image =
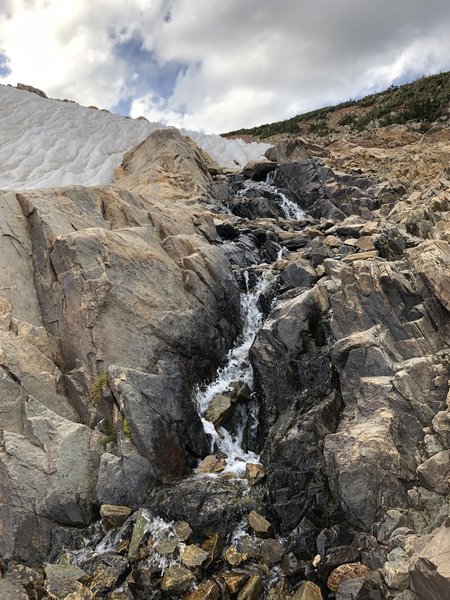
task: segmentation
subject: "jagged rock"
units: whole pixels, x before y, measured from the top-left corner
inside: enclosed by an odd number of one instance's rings
[[[187,519],[195,535],[206,535],[216,533],[224,533],[237,524],[253,503],[251,498],[243,494],[243,490],[238,484],[220,479],[214,479],[208,480],[208,486],[205,486],[204,480],[200,478],[182,480],[170,489],[155,489],[150,492],[147,502],[152,511],[167,520]]]
[[[136,514],[136,519],[134,524],[131,538],[128,550],[128,558],[131,562],[138,558],[138,551],[147,533],[152,520],[152,515],[145,509],[140,509]]]
[[[105,504],[100,507],[100,513],[105,531],[114,528],[120,528],[132,512],[130,508],[125,506],[109,505]]]
[[[175,554],[178,548],[180,540],[178,539],[171,540],[165,540],[160,542],[156,544],[154,549],[158,554],[165,555],[171,555]]]
[[[273,534],[273,528],[271,524],[261,515],[254,510],[252,510],[248,516],[248,521],[249,525],[254,532],[259,536],[264,538],[267,537],[271,537]]]
[[[215,582],[210,580],[208,580],[200,583],[196,589],[191,592],[189,592],[183,596],[183,600],[218,600],[220,597],[220,592],[219,588]]]
[[[278,540],[274,539],[268,539],[263,541],[259,547],[259,557],[271,566],[281,562],[284,554],[284,550],[282,546]]]
[[[204,567],[207,568],[215,559],[219,557],[223,549],[223,536],[219,534],[215,533],[204,541],[201,545],[201,548],[208,553],[208,560],[205,562]]]
[[[250,576],[246,573],[230,571],[226,571],[221,573],[221,578],[224,582],[225,585],[228,592],[232,594],[237,594],[239,591],[248,580]]]
[[[268,160],[263,160],[259,161],[251,161],[246,164],[241,173],[246,177],[254,180],[255,181],[263,181],[270,172],[274,171],[277,165],[275,162]]]
[[[258,575],[251,575],[249,579],[245,585],[241,589],[237,596],[237,600],[258,600],[262,587],[262,578]]]
[[[369,580],[357,579],[341,582],[336,594],[336,600],[383,600],[382,590],[373,582]]]
[[[181,594],[187,591],[195,581],[195,577],[190,570],[182,566],[177,566],[173,567],[170,567],[165,570],[161,584],[161,589],[169,594]]]
[[[208,559],[209,555],[208,553],[198,546],[194,544],[186,546],[182,552],[181,557],[182,561],[186,566],[191,568],[200,566]]]
[[[371,573],[371,569],[364,565],[358,562],[354,563],[350,563],[344,564],[334,569],[330,574],[327,580],[327,586],[330,591],[335,592],[338,590],[342,582],[353,579],[366,578]]]
[[[216,426],[220,425],[231,416],[232,410],[235,403],[231,397],[227,395],[223,394],[216,394],[212,399],[205,414],[205,418]]]
[[[115,184],[136,193],[148,195],[154,195],[173,200],[207,198],[212,192],[212,179],[208,169],[212,164],[210,157],[194,143],[192,139],[181,135],[177,129],[171,128],[158,130],[152,133],[142,142],[124,155],[121,165],[117,170]]]
[[[7,577],[0,580],[0,597],[4,600],[28,600],[29,597],[21,581],[13,577]]]
[[[189,524],[185,521],[181,521],[175,524],[175,531],[177,536],[180,541],[186,542],[190,537],[192,533],[192,530]]]
[[[266,475],[265,471],[262,465],[257,464],[247,463],[245,471],[245,476],[251,485],[255,485],[264,479]]]
[[[0,481],[0,522],[8,524],[1,527],[4,532],[0,543],[2,557],[14,557],[32,562],[42,561],[50,549],[52,519],[62,524],[79,526],[88,523],[93,515],[92,507],[99,456],[99,436],[85,426],[60,417],[30,396],[25,404],[24,417],[27,428],[27,436],[5,431],[3,435],[3,448],[0,454],[0,461],[3,475]]]
[[[89,574],[89,582],[86,584],[95,596],[106,592],[115,586],[118,580],[125,571],[128,565],[128,558],[111,553],[104,553],[99,556],[83,562],[83,567]]]
[[[288,289],[293,288],[309,288],[313,286],[318,279],[318,276],[315,269],[310,262],[304,259],[299,259],[292,263],[283,270],[280,276],[280,280]]]
[[[361,554],[359,548],[352,546],[337,546],[329,550],[329,551],[325,557],[321,559],[318,568],[318,575],[322,581],[326,582],[330,573],[337,567],[346,563],[355,563],[360,561]]]
[[[281,141],[274,146],[268,149],[265,153],[266,158],[271,161],[281,164],[292,162],[298,162],[306,159],[311,156],[311,149],[307,143],[301,138],[295,138]]]
[[[238,566],[248,560],[249,556],[246,554],[240,552],[233,547],[229,547],[224,553],[224,557],[227,562],[232,566]]]
[[[447,519],[443,525],[432,533],[424,547],[414,554],[410,565],[411,588],[421,600],[443,600],[449,597],[450,593],[450,519]]]
[[[320,588],[312,582],[308,581],[307,582],[303,582],[295,592],[292,597],[293,600],[323,600],[322,594]]]
[[[21,90],[36,94],[41,97],[44,98],[48,98],[48,96],[41,90],[33,86],[21,83],[17,83],[16,88],[19,90]]]
[[[152,477],[160,481],[169,481],[187,472],[196,462],[195,458],[207,453],[208,443],[199,417],[191,401],[190,396],[182,381],[181,376],[170,376],[151,374],[135,370],[111,366],[108,371],[111,389],[128,421],[132,440],[141,455],[149,461]],[[190,448],[190,453],[186,453],[186,447]],[[166,450],[163,454],[162,447]]]

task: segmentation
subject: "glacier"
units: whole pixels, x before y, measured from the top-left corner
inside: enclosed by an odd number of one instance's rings
[[[14,190],[44,188],[71,185],[97,186],[106,185],[113,180],[115,170],[120,164],[125,153],[146,138],[151,132],[167,127],[160,123],[152,123],[140,118],[133,119],[93,108],[83,107],[73,102],[43,98],[33,93],[0,84],[0,190]],[[222,167],[243,167],[248,161],[261,159],[270,145],[261,143],[246,143],[241,140],[228,140],[218,135],[181,130],[181,134],[189,136]]]

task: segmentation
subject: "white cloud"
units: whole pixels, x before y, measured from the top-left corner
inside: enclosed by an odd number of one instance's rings
[[[125,4],[118,0],[64,2],[60,0],[0,0],[5,6],[0,19],[0,52],[7,55],[12,73],[1,81],[15,83],[19,81],[40,87],[52,96],[72,98],[82,103],[111,108],[130,96],[134,97],[131,113],[178,126],[216,132],[272,121],[388,86],[396,79],[450,69],[450,5],[447,0],[380,0],[369,2],[358,0],[282,0],[275,2],[268,0],[130,0]],[[136,70],[132,57],[117,54],[116,42],[129,40],[136,35],[155,62],[146,75],[145,62]],[[170,85],[162,86],[166,64],[186,65]],[[160,80],[155,70],[161,67]],[[165,20],[169,7],[171,18]]]

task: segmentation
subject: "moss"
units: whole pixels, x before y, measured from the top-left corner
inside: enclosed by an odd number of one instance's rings
[[[101,401],[104,389],[106,388],[108,384],[106,372],[98,375],[92,383],[90,387],[90,396],[93,401],[97,403]]]
[[[126,417],[123,422],[123,432],[126,437],[131,438],[131,432],[128,419]]]

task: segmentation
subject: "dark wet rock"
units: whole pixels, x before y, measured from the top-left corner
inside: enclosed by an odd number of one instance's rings
[[[249,579],[245,585],[241,589],[237,596],[237,600],[258,600],[262,587],[263,581],[261,576],[257,575],[251,575]]]
[[[254,532],[260,537],[265,538],[273,536],[273,528],[269,521],[262,516],[253,509],[248,516],[248,521],[249,525]]]
[[[100,507],[100,513],[105,531],[112,529],[116,529],[121,527],[130,515],[132,511],[130,508],[125,506],[109,505],[105,504]]]
[[[280,275],[280,281],[282,285],[288,289],[295,288],[303,289],[312,287],[318,279],[318,276],[314,268],[309,261],[302,259],[298,259],[285,268]]]
[[[284,550],[282,546],[278,540],[274,539],[265,539],[259,547],[259,558],[266,562],[271,566],[281,562],[284,554]]]
[[[358,548],[353,546],[338,546],[331,549],[327,554],[320,562],[318,568],[318,575],[322,581],[326,582],[330,573],[337,567],[346,563],[355,563],[360,561],[361,554]]]
[[[264,181],[269,173],[275,170],[277,163],[269,160],[265,161],[261,160],[262,161],[251,161],[245,165],[245,166],[242,170],[242,174],[246,177],[254,180],[255,181]]]
[[[167,520],[187,520],[196,536],[218,533],[225,533],[233,529],[252,506],[253,502],[251,498],[245,495],[239,484],[228,481],[216,479],[209,479],[207,487],[203,478],[194,478],[181,481],[174,487],[155,489],[150,493],[147,503],[155,514],[158,514]]]
[[[89,574],[89,580],[86,584],[92,592],[96,595],[106,592],[114,587],[119,579],[128,567],[128,558],[111,553],[103,553],[99,556],[82,562],[83,569]]]
[[[181,376],[170,376],[150,374],[134,370],[117,367],[109,367],[110,385],[114,395],[121,406],[128,421],[132,441],[142,455],[149,461],[152,476],[159,481],[169,481],[185,473],[196,464],[198,458],[208,453],[208,443],[199,417],[193,405],[188,392],[182,381]],[[165,452],[161,453],[161,448],[165,448]]]
[[[174,567],[170,567],[165,570],[161,585],[161,589],[169,594],[181,594],[187,591],[192,586],[195,581],[195,577],[189,569],[181,566],[176,566]]]

